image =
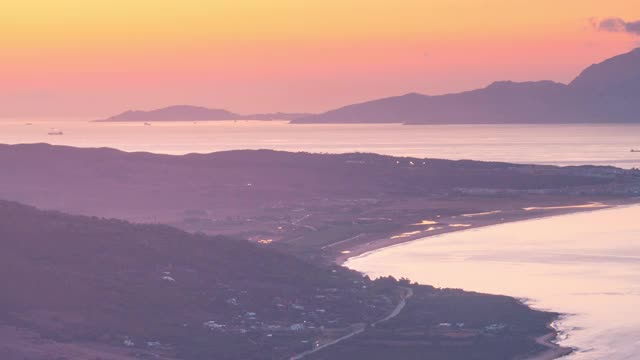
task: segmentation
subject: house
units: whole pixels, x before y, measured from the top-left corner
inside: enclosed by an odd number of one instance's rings
[[[290,326],[290,330],[295,331],[301,331],[305,329],[305,326],[302,324],[294,324]]]

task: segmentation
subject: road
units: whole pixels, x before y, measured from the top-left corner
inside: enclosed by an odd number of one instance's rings
[[[384,318],[373,323],[372,326],[374,326],[382,322],[388,321],[389,320],[395,317],[403,310],[406,305],[407,299],[411,298],[413,295],[413,289],[409,288],[403,288],[405,292],[402,297],[401,300],[396,307],[389,315]]]
[[[332,341],[301,353],[291,357],[290,360],[299,360],[304,358],[307,356],[348,339],[365,331],[367,325],[363,325],[355,330],[343,336]],[[403,288],[404,292],[399,302],[389,315],[371,324],[371,326],[375,326],[380,323],[387,321],[397,316],[404,308],[406,306],[407,300],[413,296],[413,290],[410,288]]]

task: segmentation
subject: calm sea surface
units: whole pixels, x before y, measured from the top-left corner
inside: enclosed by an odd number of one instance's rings
[[[567,336],[561,343],[581,349],[571,356],[576,359],[640,359],[640,206],[615,209],[509,224],[448,234],[381,250],[349,261],[348,266],[375,275],[406,276],[421,283],[529,298],[538,307],[575,315],[568,317],[558,324]],[[202,153],[238,149],[261,149],[337,153],[360,151],[402,156],[503,161],[521,163],[568,165],[588,164],[617,166],[626,168],[640,167],[640,153],[632,153],[629,149],[640,148],[640,125],[448,125],[426,126],[378,125],[290,125],[284,122],[179,122],[153,123],[150,127],[139,123],[96,123],[55,119],[42,120],[0,120],[0,142],[9,144],[42,142],[83,147],[112,147],[127,151],[144,151],[169,154]],[[52,128],[61,130],[65,135],[47,135]]]
[[[571,314],[557,324],[563,335],[560,344],[579,348],[569,359],[581,360],[604,359],[611,360],[640,359],[640,205],[620,208],[505,224],[441,235],[383,249],[349,260],[346,265],[374,276],[391,274],[397,277],[403,276],[425,284],[528,298],[535,307]]]
[[[640,125],[456,125],[406,126],[394,124],[382,125],[290,125],[284,122],[167,122],[145,126],[141,123],[100,123],[50,119],[48,120],[0,120],[0,142],[10,144],[43,142],[84,147],[112,147],[128,151],[145,151],[170,154],[201,153],[238,149],[275,149],[279,150],[338,153],[351,152],[372,152],[391,155],[455,159],[489,160],[526,163],[569,165],[584,164],[612,165],[627,168],[640,166],[640,153],[631,153],[630,148],[640,148]],[[60,136],[47,135],[51,128],[59,129],[65,134]]]

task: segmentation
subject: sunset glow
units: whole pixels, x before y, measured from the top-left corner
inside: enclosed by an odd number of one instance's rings
[[[289,0],[185,1],[130,1],[90,2],[71,0],[51,2],[27,0],[4,4],[0,19],[0,43],[3,58],[0,74],[4,86],[0,93],[0,116],[98,116],[132,108],[144,109],[182,103],[225,108],[240,112],[298,111],[320,111],[357,101],[412,92],[437,94],[476,88],[501,79],[571,81],[583,67],[638,46],[639,37],[630,33],[597,31],[592,25],[594,19],[617,17],[630,21],[640,19],[640,5],[634,1],[569,0],[565,1],[426,1],[332,0],[308,2]]]
[[[440,359],[635,360],[640,352],[640,245],[640,0],[58,0],[6,0],[0,13],[0,360],[102,359],[225,360],[390,360]]]

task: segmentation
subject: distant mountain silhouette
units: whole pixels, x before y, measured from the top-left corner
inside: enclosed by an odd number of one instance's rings
[[[568,85],[572,94],[585,111],[586,115],[591,115],[592,121],[613,122],[631,122],[640,123],[640,47],[629,53],[617,56],[598,64],[594,64],[586,69],[573,81]]]
[[[187,105],[177,105],[148,111],[133,110],[127,111],[111,117],[97,121],[101,122],[136,121],[203,121],[226,120],[289,120],[306,116],[310,114],[291,113],[271,113],[261,114],[241,115],[221,109],[214,109],[203,107]]]
[[[576,123],[580,122],[615,123],[640,122],[640,48],[588,67],[574,81],[567,85],[550,81],[526,82],[521,83],[508,81],[495,82],[486,88],[459,93],[436,96],[423,95],[414,93],[396,97],[385,98],[347,106],[321,114],[308,116],[295,119],[292,123],[388,123],[433,124],[514,123]]]

